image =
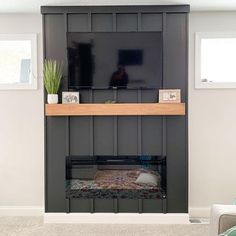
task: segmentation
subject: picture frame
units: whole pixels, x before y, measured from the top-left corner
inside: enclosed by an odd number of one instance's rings
[[[79,92],[62,92],[62,103],[65,104],[73,104],[80,103],[79,94]]]
[[[159,103],[181,103],[181,90],[179,89],[160,89],[159,92]]]

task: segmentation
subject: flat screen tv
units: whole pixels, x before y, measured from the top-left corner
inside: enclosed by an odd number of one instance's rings
[[[67,33],[67,46],[69,81],[69,89],[75,89],[92,88],[96,89],[119,88],[160,88],[162,83],[162,36],[161,32],[108,33],[75,33]]]

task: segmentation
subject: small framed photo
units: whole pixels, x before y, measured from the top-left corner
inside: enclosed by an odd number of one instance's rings
[[[62,92],[62,102],[63,104],[74,103],[79,103],[79,92]]]
[[[160,89],[159,92],[159,103],[180,103],[181,101],[181,90],[179,89]]]

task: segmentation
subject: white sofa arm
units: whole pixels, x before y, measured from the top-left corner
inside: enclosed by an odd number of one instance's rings
[[[221,230],[222,229],[226,230],[227,229],[226,225],[231,226],[232,224],[232,217],[229,217],[230,215],[235,216],[236,216],[236,205],[213,205],[211,209],[210,226],[210,236],[216,236],[220,234],[218,233],[222,233]],[[222,217],[223,220],[223,216],[224,217],[224,219],[222,222],[224,222],[224,225],[220,225],[220,221]],[[228,225],[226,222],[227,219],[231,220],[231,223],[230,221]],[[226,217],[225,218],[224,216],[228,216]],[[236,226],[236,221],[235,224]]]

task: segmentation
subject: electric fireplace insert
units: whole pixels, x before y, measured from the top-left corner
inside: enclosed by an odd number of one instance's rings
[[[134,201],[138,200],[142,202],[142,200],[162,200],[166,199],[166,158],[161,156],[147,156],[144,155],[140,156],[80,156],[71,156],[66,158],[66,200],[74,199],[87,200],[89,199],[93,201],[100,199],[107,200],[115,200],[117,201],[126,199],[130,201],[134,200]]]

